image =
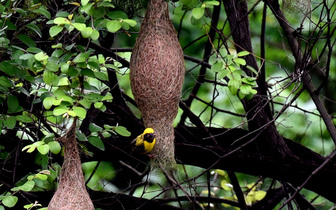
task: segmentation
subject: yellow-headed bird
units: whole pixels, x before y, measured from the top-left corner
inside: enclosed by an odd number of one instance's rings
[[[154,131],[154,129],[152,128],[146,128],[143,133],[138,136],[132,143],[135,141],[135,146],[133,150],[139,153],[146,154],[152,151],[153,148],[156,142]]]

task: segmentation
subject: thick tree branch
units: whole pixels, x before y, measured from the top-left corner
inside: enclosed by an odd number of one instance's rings
[[[271,123],[271,125],[266,128],[263,133],[266,137],[265,141],[259,142],[258,147],[264,153],[272,153],[273,155],[277,155],[284,156],[292,154],[288,147],[285,143],[283,139],[278,132],[274,124],[270,122],[272,121],[270,109],[268,104],[267,95],[262,95],[262,91],[258,86],[258,94],[254,96],[251,100],[242,101],[245,110],[249,121],[249,127],[250,131],[258,129],[266,124]],[[246,50],[253,53],[250,34],[249,21],[247,14],[247,1],[226,0],[223,1],[229,21],[233,39],[235,43],[237,51],[241,51]],[[248,66],[258,69],[258,66],[256,60],[252,54],[245,57]],[[246,67],[245,69],[244,69],[248,76],[252,74]],[[259,83],[261,82],[259,79]]]

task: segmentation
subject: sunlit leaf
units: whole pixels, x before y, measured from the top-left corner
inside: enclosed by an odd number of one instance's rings
[[[242,51],[237,54],[238,57],[241,57],[251,54],[247,51]]]
[[[52,37],[54,37],[55,36],[63,30],[63,27],[61,26],[52,26],[49,31],[49,35]]]
[[[110,20],[112,21],[107,22],[106,26],[109,32],[114,33],[119,30],[122,26],[120,22],[121,21],[114,20]]]
[[[82,107],[73,107],[73,111],[75,112],[78,117],[84,119],[86,116],[87,111]]]
[[[43,145],[39,145],[37,148],[37,149],[39,152],[40,153],[43,155],[46,155],[49,151],[49,145],[47,144],[41,144]]]
[[[18,200],[19,199],[15,196],[6,196],[2,201],[3,205],[5,205],[5,206],[10,208],[15,206]]]
[[[73,60],[74,63],[79,63],[84,62],[88,59],[89,55],[88,53],[81,53],[77,55]]]
[[[43,74],[43,79],[46,84],[51,84],[55,86],[58,84],[59,80],[58,76],[56,75],[52,72],[51,71],[45,70]]]
[[[125,127],[121,126],[117,126],[117,128],[116,126],[114,130],[118,133],[118,134],[122,136],[129,137],[131,134]]]
[[[61,147],[59,142],[55,141],[52,141],[48,143],[49,147],[49,149],[53,154],[57,154],[61,151]]]
[[[31,180],[28,180],[28,181],[23,184],[23,185],[16,187],[12,188],[11,191],[18,191],[20,190],[28,192],[32,190],[34,187],[35,186],[35,182]]]
[[[216,62],[212,65],[211,69],[212,71],[217,72],[224,70],[223,69],[223,63],[221,62]]]
[[[60,107],[56,107],[53,111],[53,113],[55,116],[59,116],[62,115],[68,111],[70,109],[68,107],[58,106]]]
[[[192,15],[195,19],[199,19],[203,17],[205,11],[204,8],[197,7],[192,10]]]
[[[86,25],[82,23],[75,23],[71,24],[79,31],[81,31],[81,32],[85,30],[86,29]]]
[[[91,27],[86,27],[85,29],[81,31],[81,33],[84,38],[88,38],[91,37],[93,30]]]

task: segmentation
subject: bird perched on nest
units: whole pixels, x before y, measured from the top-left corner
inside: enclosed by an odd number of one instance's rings
[[[151,152],[156,142],[154,130],[153,128],[146,128],[143,133],[139,135],[136,139],[131,142],[132,145],[134,145],[132,152],[138,152],[136,153],[146,154]]]

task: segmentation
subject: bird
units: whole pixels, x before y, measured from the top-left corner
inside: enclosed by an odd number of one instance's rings
[[[133,150],[131,151],[136,152],[142,154],[147,154],[151,152],[156,142],[154,130],[153,128],[146,128],[143,133],[136,137],[137,138],[133,140],[131,144],[134,145]]]

